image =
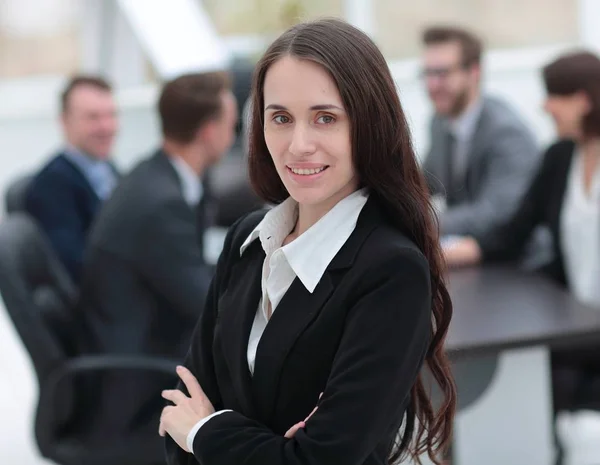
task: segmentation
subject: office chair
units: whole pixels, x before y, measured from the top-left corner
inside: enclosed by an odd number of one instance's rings
[[[5,208],[7,213],[11,213],[25,211],[25,198],[30,184],[33,179],[33,175],[24,175],[14,180],[7,189],[5,195]]]
[[[20,337],[33,362],[39,386],[39,396],[35,421],[35,435],[38,447],[43,456],[61,465],[145,465],[164,464],[162,442],[155,437],[125,437],[117,443],[99,443],[85,434],[81,419],[85,413],[79,407],[85,399],[79,383],[92,376],[117,370],[154,372],[174,376],[176,362],[157,358],[130,356],[100,355],[76,356],[71,345],[76,331],[73,327],[72,311],[76,297],[76,291],[67,274],[31,218],[23,213],[13,213],[0,221],[0,295]],[[88,424],[94,417],[87,417]]]

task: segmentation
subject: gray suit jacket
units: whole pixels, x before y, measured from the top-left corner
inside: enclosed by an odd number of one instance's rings
[[[507,221],[516,208],[539,164],[540,154],[532,134],[513,109],[504,102],[496,98],[484,97],[482,109],[468,153],[464,183],[454,197],[454,202],[440,217],[441,234],[472,235],[493,235],[498,226]],[[446,163],[447,151],[445,146],[447,129],[446,121],[441,116],[435,116],[431,123],[431,148],[423,166],[432,194],[444,194],[447,183]]]

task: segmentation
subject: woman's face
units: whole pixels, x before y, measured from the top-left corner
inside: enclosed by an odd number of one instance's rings
[[[588,114],[591,109],[589,100],[584,92],[578,92],[570,95],[548,95],[544,105],[544,110],[551,116],[554,121],[559,138],[580,139],[583,134],[582,127],[584,117]]]
[[[302,205],[325,210],[332,208],[336,203],[358,188],[358,180],[352,161],[350,122],[335,83],[327,71],[319,65],[309,61],[287,56],[275,62],[267,71],[264,84],[264,133],[267,146],[278,173],[289,194]]]

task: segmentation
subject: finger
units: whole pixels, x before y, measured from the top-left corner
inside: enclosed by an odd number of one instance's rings
[[[200,397],[204,395],[204,393],[200,385],[194,375],[186,368],[182,366],[177,366],[177,373],[180,378],[186,387],[191,397]]]
[[[180,405],[184,402],[189,399],[184,393],[179,390],[164,390],[161,394],[163,398],[172,402],[176,405]]]
[[[295,435],[297,431],[305,426],[304,422],[299,422],[291,427],[285,434],[284,437],[290,439]]]
[[[318,407],[315,407],[310,414],[306,417],[305,422],[309,420],[318,409]]]
[[[166,433],[167,428],[165,420],[167,414],[168,415],[175,407],[173,406],[168,406],[164,408],[163,409],[160,416],[159,429],[159,434],[164,437]]]

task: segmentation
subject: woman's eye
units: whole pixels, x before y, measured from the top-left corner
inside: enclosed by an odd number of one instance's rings
[[[276,115],[275,117],[274,115],[273,121],[278,124],[284,124],[289,122],[289,118],[287,116],[283,115]]]
[[[330,124],[334,122],[335,120],[335,118],[333,116],[329,115],[323,115],[319,117],[317,121],[320,123],[326,124]]]

